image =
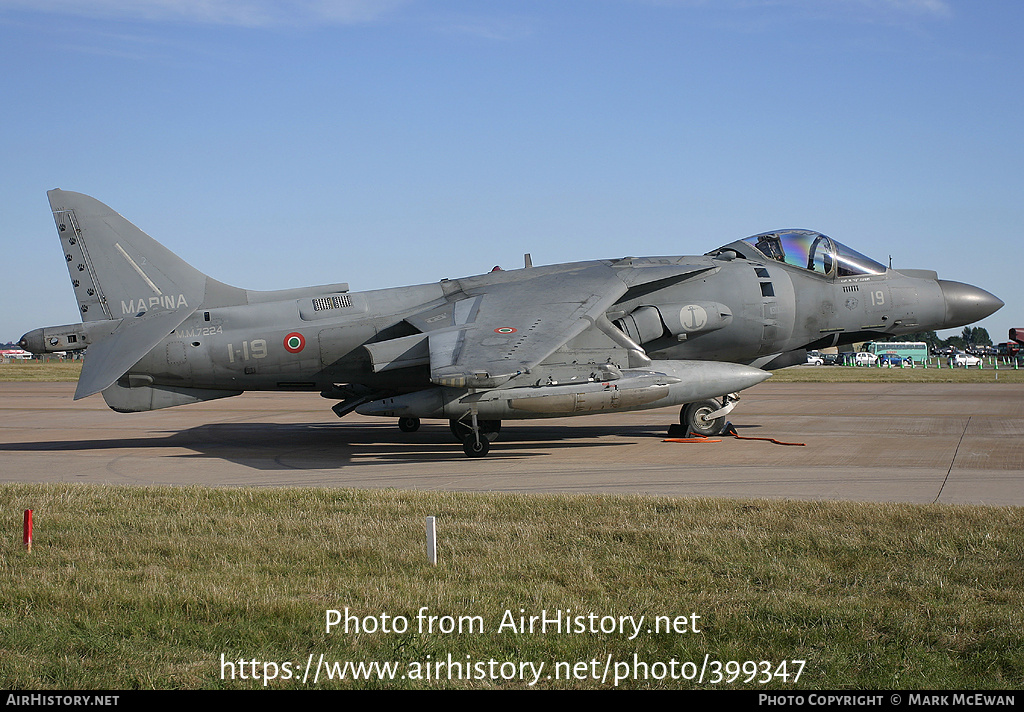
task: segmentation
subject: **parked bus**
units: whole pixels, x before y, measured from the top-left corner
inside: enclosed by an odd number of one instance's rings
[[[916,363],[920,364],[925,362],[929,356],[929,350],[928,345],[924,342],[869,342],[864,345],[864,350],[877,355],[890,354],[905,359],[909,357]]]
[[[996,347],[998,355],[1002,357],[1016,358],[1021,351],[1021,345],[1016,342],[1005,342],[997,345]]]

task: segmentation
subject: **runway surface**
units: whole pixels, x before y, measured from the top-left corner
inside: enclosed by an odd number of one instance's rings
[[[339,421],[328,408],[332,404],[315,394],[251,393],[218,401],[138,414],[119,414],[109,410],[99,395],[73,402],[74,383],[0,383],[0,480],[11,482],[84,482],[139,485],[292,486],[380,488],[464,491],[628,493],[699,497],[771,498],[1024,505],[1024,384],[763,384],[748,390],[730,418],[742,435],[805,443],[797,447],[728,438],[719,443],[685,444],[663,442],[668,424],[677,421],[677,408],[537,421],[506,421],[487,459],[467,459],[444,421],[425,421],[418,433],[400,433],[394,420],[350,415]]]

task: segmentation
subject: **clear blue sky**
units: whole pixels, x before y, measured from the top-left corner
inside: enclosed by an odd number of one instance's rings
[[[200,269],[231,285],[265,289],[348,281],[354,290],[428,282],[518,265],[528,251],[536,264],[631,255],[700,254],[739,237],[782,226],[816,229],[892,266],[938,270],[940,277],[984,286],[1007,304],[982,324],[1000,342],[1010,326],[1024,326],[1024,304],[1016,278],[1024,267],[1024,42],[1024,3],[1014,0],[337,0],[0,0],[0,237],[4,274],[0,303],[0,342],[36,327],[79,321],[44,191],[54,187],[86,193],[102,200]]]

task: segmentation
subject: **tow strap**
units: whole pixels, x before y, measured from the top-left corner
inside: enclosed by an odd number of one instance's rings
[[[732,436],[736,439],[766,441],[779,445],[790,446],[806,446],[806,443],[797,443],[783,442],[773,438],[763,437],[740,436],[733,424],[730,421],[726,426],[722,436]],[[719,439],[715,439],[692,432],[688,432],[687,437],[679,438],[669,437],[662,442],[685,443],[695,444],[698,443],[717,443],[722,441]],[[680,429],[682,426],[674,425],[669,428],[669,432],[671,436],[673,429]]]

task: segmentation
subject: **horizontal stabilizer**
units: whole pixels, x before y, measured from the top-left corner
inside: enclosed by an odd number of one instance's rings
[[[110,335],[93,342],[89,346],[74,398],[77,400],[102,391],[115,382],[195,311],[194,307],[184,307],[180,310],[147,312],[144,316],[124,318]]]

